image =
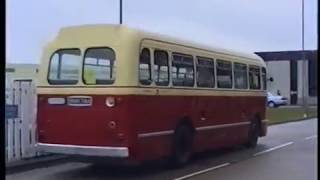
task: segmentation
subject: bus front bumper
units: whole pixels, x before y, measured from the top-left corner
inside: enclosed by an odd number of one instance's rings
[[[59,154],[72,155],[88,156],[103,157],[108,157],[125,158],[129,157],[129,151],[127,147],[119,147],[99,146],[92,146],[72,145],[58,144],[40,143],[36,143],[36,148],[38,152],[42,152]]]

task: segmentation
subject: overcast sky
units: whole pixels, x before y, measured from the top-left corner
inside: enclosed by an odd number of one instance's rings
[[[128,26],[172,36],[205,44],[246,52],[293,50],[301,50],[301,0],[123,0],[123,23]],[[54,37],[61,27],[73,25],[88,24],[119,24],[119,0],[6,0],[6,60],[11,63],[39,63],[43,45]],[[317,0],[305,0],[305,49],[317,49]]]

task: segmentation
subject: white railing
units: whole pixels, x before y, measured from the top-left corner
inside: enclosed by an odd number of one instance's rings
[[[38,154],[35,150],[36,137],[35,133],[36,127],[36,115],[37,105],[36,92],[36,88],[33,82],[29,81],[16,81],[9,84],[6,88],[6,104],[18,106],[18,114],[17,118],[5,119],[5,138],[6,144],[5,148],[6,156],[6,162],[10,162],[26,158],[37,156]]]

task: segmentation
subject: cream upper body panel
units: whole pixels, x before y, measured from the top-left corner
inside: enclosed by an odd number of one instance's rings
[[[124,87],[134,87],[139,86],[139,52],[144,46],[153,49],[159,49],[166,50],[169,52],[176,52],[188,54],[195,56],[201,56],[218,59],[228,60],[234,62],[240,62],[248,64],[257,65],[261,67],[266,67],[265,62],[258,56],[254,54],[246,54],[222,49],[203,46],[195,43],[178,40],[170,37],[149,33],[143,31],[132,29],[122,25],[86,25],[82,26],[78,26],[65,28],[61,29],[55,40],[48,44],[45,48],[42,56],[38,79],[38,88],[60,87],[58,86],[66,87],[70,86],[71,87],[105,87],[110,86],[115,87],[119,86]],[[81,51],[81,56],[83,60],[83,55],[86,49],[94,47],[108,47],[113,49],[116,57],[115,64],[116,69],[115,82],[110,85],[87,85],[83,83],[82,76],[82,67],[79,68],[80,76],[77,84],[73,85],[50,85],[48,82],[48,69],[51,55],[59,49],[79,48]]]
[[[155,49],[161,49],[166,50],[171,52],[175,52],[192,55],[195,56],[205,57],[215,59],[227,60],[233,62],[246,63],[244,64],[256,65],[262,67],[266,67],[265,63],[259,56],[253,55],[249,55],[236,53],[232,53],[228,51],[224,51],[220,50],[221,51],[200,48],[202,47],[200,46],[196,46],[196,47],[183,44],[176,44],[177,42],[158,40],[146,38],[142,40],[142,45],[143,47],[147,47]]]
[[[90,25],[86,26],[80,26],[61,29],[55,40],[49,43],[44,49],[43,55],[42,55],[38,81],[38,86],[53,86],[48,83],[48,72],[50,60],[51,57],[54,52],[60,49],[64,49],[77,48],[81,50],[81,58],[83,59],[85,50],[89,48],[100,47],[105,47],[112,48],[115,53],[115,59],[116,75],[114,84],[106,86],[132,86],[137,85],[138,78],[135,74],[139,71],[135,68],[130,67],[138,67],[139,49],[140,44],[138,37],[135,32],[127,28],[124,28],[120,26],[102,25]],[[79,86],[102,86],[100,85],[87,85],[82,82],[82,66],[79,69],[80,74],[79,79],[77,84],[71,85],[72,87]],[[56,86],[71,86],[69,85],[53,85]]]

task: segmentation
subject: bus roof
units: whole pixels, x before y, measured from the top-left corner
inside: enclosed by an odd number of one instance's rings
[[[72,34],[83,31],[86,32],[91,32],[98,36],[105,36],[104,31],[109,30],[113,30],[121,33],[125,33],[133,38],[137,39],[140,41],[144,39],[150,39],[157,40],[169,43],[180,45],[187,47],[199,49],[216,53],[249,59],[264,66],[266,65],[263,59],[257,55],[253,53],[244,53],[232,50],[216,47],[208,46],[193,42],[189,41],[180,40],[169,36],[155,33],[152,33],[128,27],[124,25],[108,24],[91,24],[89,25],[85,25],[65,27],[61,29],[58,35],[57,39],[63,39],[67,38]]]

